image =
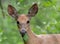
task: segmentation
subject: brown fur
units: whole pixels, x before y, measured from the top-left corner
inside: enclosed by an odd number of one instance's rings
[[[43,35],[45,34],[41,35],[35,35],[30,29],[27,31],[29,38],[29,40],[25,43],[28,44],[60,44],[60,34],[49,34]]]
[[[34,16],[35,16],[38,11],[38,7],[36,3],[34,4],[33,5],[29,10],[28,15],[23,14],[22,13],[19,17],[16,10],[13,6],[9,5],[8,7],[8,11],[9,15],[10,15],[16,19],[18,25],[19,31],[22,32],[23,29],[25,32],[27,32],[28,38],[29,36],[28,41],[24,41],[24,44],[60,44],[60,34],[48,34],[44,35],[46,34],[41,35],[37,35],[32,32],[30,28],[30,19]],[[29,22],[28,23],[28,21],[29,21]],[[24,32],[24,34],[25,34],[25,33]],[[21,34],[21,33],[20,33],[20,34]]]
[[[28,27],[27,25],[26,30],[29,38],[27,42],[24,43],[27,44],[60,44],[60,34],[48,34],[44,35],[46,34],[38,35],[34,34],[31,30],[29,25]],[[29,18],[25,15],[24,14],[20,15],[20,17],[18,19],[18,21],[25,23],[26,23],[26,22],[28,19]]]
[[[30,26],[26,25],[24,26],[26,26],[26,30],[29,38],[27,42],[23,43],[26,44],[60,44],[60,34],[49,34],[43,35],[45,34],[41,35],[36,35],[31,31]],[[17,20],[21,23],[26,23],[27,21],[28,20],[29,20],[27,16],[23,14],[19,16]],[[20,28],[19,30],[21,30]]]

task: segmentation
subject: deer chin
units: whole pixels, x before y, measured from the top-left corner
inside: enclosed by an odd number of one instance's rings
[[[24,37],[26,33],[27,32],[23,33],[20,32],[21,36]]]
[[[20,33],[23,39],[23,41],[27,42],[28,41],[28,37],[27,33]]]

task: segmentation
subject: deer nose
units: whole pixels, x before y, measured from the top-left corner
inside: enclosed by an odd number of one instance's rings
[[[26,31],[24,30],[19,31],[22,33],[26,33]]]
[[[26,31],[25,30],[21,30],[20,33],[22,36],[23,37],[25,35]]]

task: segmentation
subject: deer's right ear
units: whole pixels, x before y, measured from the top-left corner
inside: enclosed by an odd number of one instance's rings
[[[35,5],[34,3],[30,9],[29,8],[28,15],[30,17],[32,17],[36,15],[38,11],[38,6],[36,2]]]
[[[15,18],[16,19],[18,17],[16,9],[12,6],[10,5],[8,5],[8,11],[9,15]]]

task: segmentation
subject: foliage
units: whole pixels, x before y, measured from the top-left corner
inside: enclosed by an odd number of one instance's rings
[[[6,18],[3,18],[3,14],[1,8],[0,9],[0,44],[23,44],[23,42],[17,27],[16,21],[11,17],[8,15],[7,10],[8,4],[10,4],[14,6],[17,10],[19,14],[23,14],[21,13],[27,14],[28,10],[32,5],[33,3],[37,3],[39,8],[39,10],[36,16],[32,18],[30,25],[31,23],[31,29],[37,34],[52,34],[56,33],[56,34],[60,33],[60,7],[59,3],[60,5],[60,0],[4,0],[6,1],[2,0],[2,4],[5,17]],[[1,7],[1,3],[0,5]]]

